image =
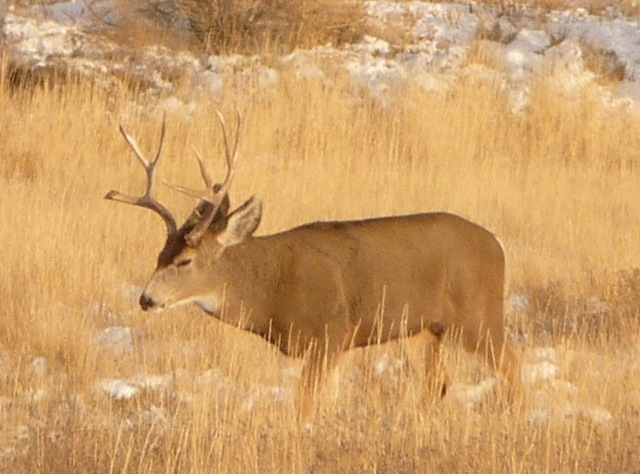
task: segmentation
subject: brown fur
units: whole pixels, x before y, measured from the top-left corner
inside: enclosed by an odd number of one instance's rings
[[[307,356],[297,399],[298,414],[302,421],[311,415],[314,395],[326,372],[335,364],[339,354],[353,347],[375,344],[424,332],[428,339],[424,359],[428,385],[436,384],[435,368],[440,366],[440,343],[447,333],[455,330],[466,350],[478,354],[508,379],[510,393],[520,388],[520,363],[504,334],[503,299],[505,264],[502,247],[493,235],[481,227],[455,215],[434,213],[346,222],[319,222],[305,225],[270,236],[252,237],[261,217],[261,204],[255,197],[231,214],[220,214],[198,245],[190,247],[180,239],[193,223],[193,215],[175,235],[169,237],[156,270],[141,298],[144,309],[160,309],[183,302],[195,302],[220,319],[262,336],[289,356]],[[444,392],[445,387],[429,387]]]

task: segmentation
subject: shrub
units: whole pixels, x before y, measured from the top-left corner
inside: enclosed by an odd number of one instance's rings
[[[359,0],[348,2],[341,0],[310,0],[298,2],[289,0],[178,0],[179,8],[186,17],[194,33],[208,51],[230,53],[228,52],[248,53],[275,50],[279,51],[328,43],[336,45],[358,40],[362,35],[364,19],[364,4]]]

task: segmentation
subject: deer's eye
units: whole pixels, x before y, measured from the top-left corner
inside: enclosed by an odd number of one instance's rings
[[[191,264],[192,263],[192,259],[183,259],[185,260],[181,260],[178,262],[176,264],[177,267],[184,267]]]

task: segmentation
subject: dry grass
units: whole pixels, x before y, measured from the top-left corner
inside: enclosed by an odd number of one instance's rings
[[[625,79],[625,66],[616,55],[610,52],[605,52],[584,41],[581,45],[581,49],[584,61],[585,67],[594,73],[601,84],[608,85],[615,84]]]
[[[173,50],[190,50],[200,54],[257,54],[289,52],[297,48],[306,48],[329,44],[336,46],[359,41],[369,30],[365,17],[365,6],[363,0],[306,0],[302,2],[294,2],[286,0],[146,0],[141,2],[133,0],[115,0],[119,19],[115,28],[112,19],[91,7],[92,2],[85,3],[104,35],[130,50],[130,54],[139,54],[144,47],[162,45]],[[10,2],[21,9],[38,4],[59,3],[56,1],[17,0]]]
[[[158,19],[165,19],[178,13],[185,17],[190,28],[206,51],[218,53],[260,53],[276,51],[290,51],[296,48],[305,48],[329,43],[336,45],[359,40],[362,36],[365,29],[363,2],[359,0],[347,2],[340,0],[310,0],[302,2],[293,2],[285,0],[244,0],[240,1],[224,0],[178,0],[172,3],[176,10],[167,15],[166,9],[158,15],[158,9],[152,7],[158,2],[148,2],[147,12],[157,13],[148,17]]]
[[[530,295],[535,304],[519,328],[531,334],[528,345],[548,342],[556,347],[561,375],[577,387],[573,402],[605,407],[614,417],[602,426],[582,416],[531,422],[525,409],[505,410],[490,402],[468,410],[450,400],[418,407],[419,378],[398,374],[377,375],[370,362],[379,360],[381,348],[354,352],[342,363],[339,380],[322,398],[314,433],[301,436],[296,430],[292,405],[276,396],[258,396],[276,387],[293,388],[297,364],[280,356],[259,339],[224,326],[189,307],[150,317],[136,309],[137,294],[152,270],[165,231],[157,216],[102,200],[111,187],[134,193],[143,186],[143,173],[116,131],[122,120],[148,150],[154,145],[161,116],[132,110],[128,91],[105,93],[82,84],[11,93],[4,75],[0,89],[0,211],[2,216],[3,274],[0,284],[0,454],[4,469],[14,472],[630,472],[640,468],[638,451],[640,389],[636,347],[640,342],[636,291],[640,264],[639,183],[640,120],[622,111],[607,112],[590,91],[568,103],[543,81],[534,87],[531,110],[516,118],[497,87],[466,78],[444,95],[409,88],[397,89],[393,109],[384,109],[345,78],[336,77],[332,85],[286,79],[272,89],[252,92],[228,90],[226,112],[236,102],[246,118],[242,163],[232,192],[236,203],[253,193],[264,196],[266,206],[261,233],[271,233],[307,221],[443,210],[459,213],[497,232],[509,254],[511,290]],[[211,103],[203,100],[192,119],[169,114],[164,175],[174,182],[197,185],[196,163],[185,152],[193,143],[222,171],[221,145]],[[144,388],[130,401],[111,400],[96,385],[106,378],[132,378],[139,374],[170,374],[165,388]],[[118,354],[95,343],[103,328],[121,325],[138,329],[133,350]],[[446,361],[454,381],[474,382],[488,374],[475,360],[450,347]],[[587,301],[594,295],[608,303],[595,331],[587,323],[555,331],[545,323],[589,316]],[[183,216],[194,203],[165,189],[161,198]],[[624,319],[624,331],[606,331],[612,319]],[[565,399],[550,391],[551,406],[560,409]],[[32,365],[35,357],[46,357],[47,369]]]

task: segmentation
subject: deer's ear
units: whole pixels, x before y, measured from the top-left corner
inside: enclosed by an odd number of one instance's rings
[[[226,228],[218,234],[217,239],[220,244],[226,247],[238,244],[250,238],[260,224],[262,213],[262,202],[260,198],[256,196],[251,196],[244,204],[234,211],[228,216]]]

